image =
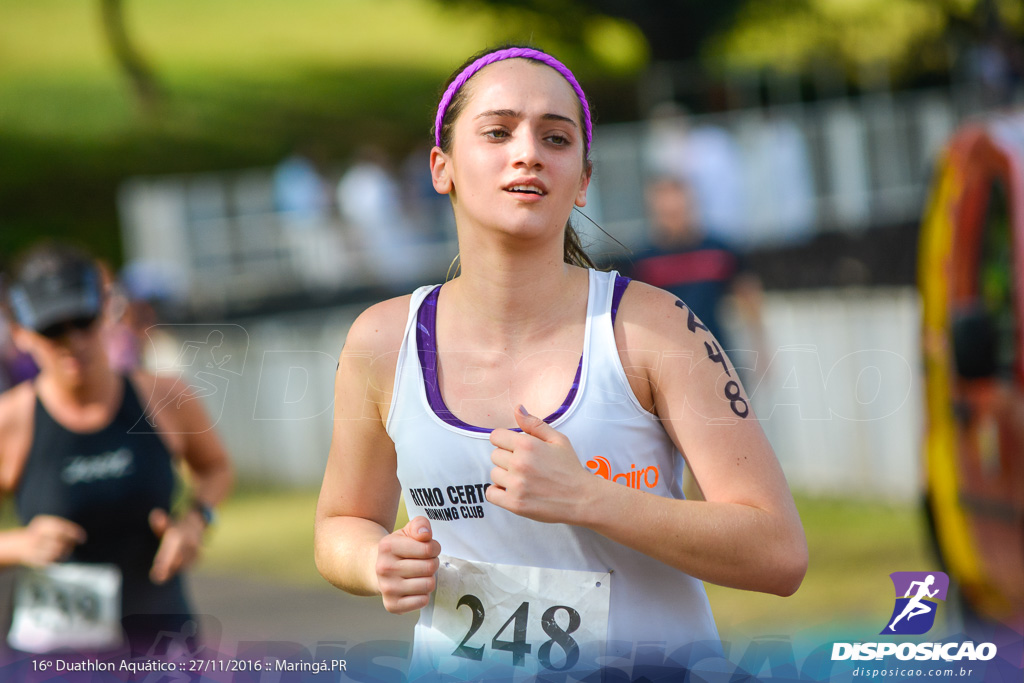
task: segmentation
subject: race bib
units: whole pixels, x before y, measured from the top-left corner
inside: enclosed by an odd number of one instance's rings
[[[26,652],[45,653],[63,649],[98,651],[113,649],[122,645],[121,610],[121,573],[115,565],[73,564],[53,564],[41,569],[22,568],[15,583],[12,622],[7,641],[12,647]]]
[[[468,561],[442,555],[432,605],[431,630],[443,637],[431,645],[432,654],[439,658],[439,671],[445,671],[445,658],[512,667],[527,674],[571,670],[597,662],[607,638],[610,591],[610,573],[517,566]]]

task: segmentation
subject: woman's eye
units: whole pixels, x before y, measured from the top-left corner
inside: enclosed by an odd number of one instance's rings
[[[570,144],[570,140],[566,136],[558,134],[548,136],[548,139],[555,144],[561,146]]]
[[[508,133],[503,129],[492,129],[484,132],[485,137],[498,138],[502,138],[507,137]]]

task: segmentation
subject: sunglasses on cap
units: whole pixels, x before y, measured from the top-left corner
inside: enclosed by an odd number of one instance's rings
[[[82,332],[91,330],[96,323],[99,317],[97,314],[92,316],[83,316],[52,324],[37,332],[42,336],[51,340],[58,340],[67,336],[76,331]]]

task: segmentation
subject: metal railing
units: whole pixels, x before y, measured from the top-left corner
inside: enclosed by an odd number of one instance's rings
[[[714,129],[733,140],[746,189],[735,200],[743,205],[742,232],[733,236],[742,248],[753,249],[832,231],[857,231],[868,227],[912,222],[919,215],[931,166],[945,139],[962,120],[981,111],[981,99],[970,89],[871,94],[860,97],[690,117],[690,131]],[[218,312],[257,307],[265,298],[306,297],[376,285],[395,287],[443,276],[457,250],[453,233],[442,239],[409,240],[390,261],[373,257],[360,232],[336,217],[298,226],[274,206],[271,168],[231,172],[132,178],[122,184],[118,200],[127,259],[151,263],[176,274],[189,309]],[[660,143],[647,122],[601,125],[595,134],[595,170],[586,215],[628,248],[644,244],[643,186],[650,173],[650,150]],[[590,221],[576,220],[597,255],[615,257],[621,247],[601,235]],[[789,169],[777,165],[785,155],[772,150],[772,138],[790,140]],[[416,214],[409,215],[413,235],[419,230]]]

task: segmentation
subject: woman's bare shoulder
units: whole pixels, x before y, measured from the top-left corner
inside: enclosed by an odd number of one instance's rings
[[[400,348],[409,314],[409,309],[412,295],[405,295],[382,301],[367,308],[355,319],[347,333],[342,354],[350,353],[376,357],[397,352]]]
[[[687,346],[687,337],[679,335],[680,330],[706,329],[683,302],[669,292],[636,280],[629,282],[620,304],[616,321],[616,336],[622,350],[662,351]]]
[[[26,381],[15,386],[0,394],[0,437],[24,425],[33,411],[36,393],[32,382]]]
[[[26,381],[0,394],[0,492],[7,492],[13,489],[31,445],[34,422],[34,412],[36,392],[33,383]]]
[[[344,375],[355,381],[369,381],[369,386],[374,387],[372,394],[380,404],[386,404],[394,382],[397,361],[410,311],[411,295],[405,295],[380,302],[371,306],[362,312],[352,324],[346,336],[339,360],[339,380]],[[339,382],[338,387],[348,385]]]
[[[621,361],[637,398],[647,409],[654,411],[655,397],[661,385],[660,379],[669,365],[677,365],[682,358],[697,363],[709,354],[707,343],[714,343],[714,338],[695,314],[676,296],[666,291],[639,281],[632,281],[627,288],[620,303],[615,325],[615,337]]]

